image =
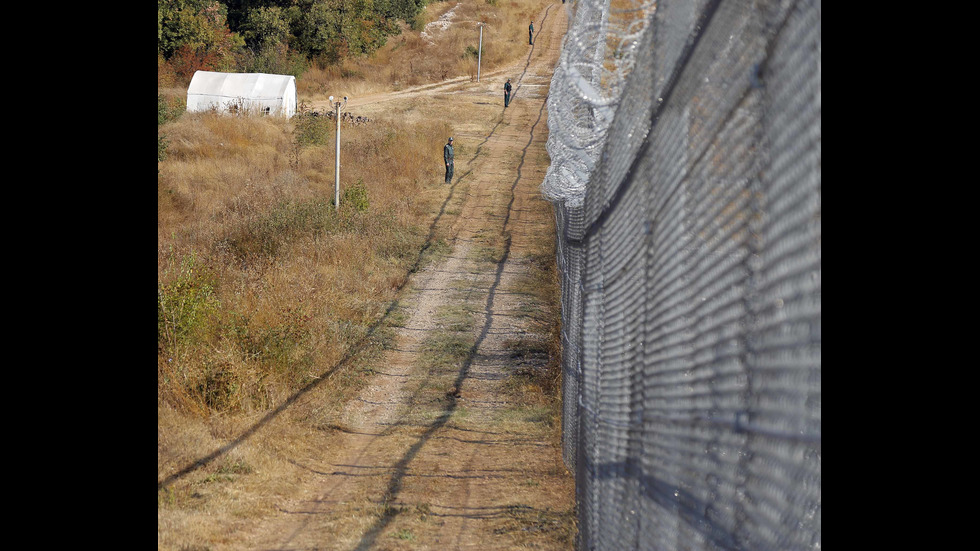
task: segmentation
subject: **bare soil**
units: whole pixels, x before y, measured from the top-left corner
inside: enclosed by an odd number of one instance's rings
[[[345,550],[572,549],[575,535],[574,482],[561,459],[556,426],[550,421],[545,404],[529,404],[515,374],[539,367],[548,360],[515,353],[515,343],[540,338],[533,295],[522,290],[530,269],[554,233],[553,213],[538,189],[548,168],[546,95],[567,23],[564,3],[554,3],[534,19],[538,34],[522,65],[482,75],[479,83],[466,78],[399,92],[351,99],[349,107],[369,117],[383,110],[416,110],[418,116],[439,116],[451,103],[468,102],[481,115],[466,121],[453,121],[457,154],[454,183],[438,188],[445,196],[442,210],[434,219],[432,231],[450,245],[412,277],[398,306],[399,322],[392,345],[363,392],[342,413],[317,420],[324,433],[310,436],[316,447],[287,460],[297,468],[286,476],[289,489],[268,508],[228,521],[228,528],[213,531],[209,549],[341,549]],[[433,347],[442,347],[442,358],[453,344],[461,347],[453,362],[433,362]],[[503,81],[510,77],[515,93],[509,107],[503,109]],[[318,415],[313,392],[297,406],[311,416]],[[187,520],[167,518],[175,526]]]

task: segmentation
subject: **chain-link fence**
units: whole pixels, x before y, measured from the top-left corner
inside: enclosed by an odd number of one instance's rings
[[[821,101],[820,0],[663,0],[658,2],[577,0],[568,7],[570,23],[548,98],[551,166],[541,189],[556,205],[563,308],[564,458],[576,472],[581,550],[820,549],[821,532],[821,223],[820,219]]]

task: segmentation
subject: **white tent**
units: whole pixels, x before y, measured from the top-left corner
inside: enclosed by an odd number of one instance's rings
[[[220,112],[247,112],[291,117],[295,114],[297,107],[295,76],[258,73],[228,73],[204,71],[196,71],[188,87],[186,109],[191,112],[215,109]]]

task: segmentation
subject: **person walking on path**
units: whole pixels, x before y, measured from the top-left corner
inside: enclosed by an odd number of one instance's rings
[[[512,86],[509,78],[504,86],[504,95],[505,109],[509,104],[511,94]]]
[[[446,165],[445,182],[447,184],[451,183],[454,170],[454,161],[453,138],[449,136],[448,142],[444,147],[444,160]]]
[[[532,20],[529,26],[529,44],[533,46],[533,33],[534,29],[533,24],[533,20]]]

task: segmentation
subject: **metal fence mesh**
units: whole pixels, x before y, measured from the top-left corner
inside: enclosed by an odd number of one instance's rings
[[[611,550],[820,549],[821,520],[820,346],[821,342],[820,103],[820,2],[748,0],[630,2],[578,0],[569,8],[570,25],[548,98],[551,165],[541,189],[556,205],[563,316],[563,451],[566,463],[576,472],[579,513],[579,549]]]

